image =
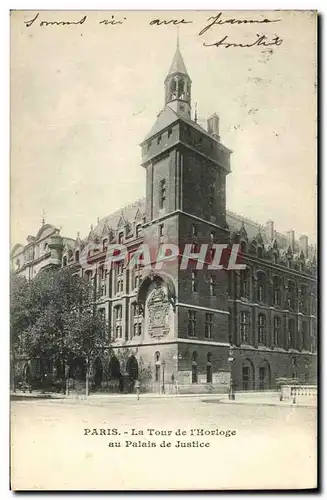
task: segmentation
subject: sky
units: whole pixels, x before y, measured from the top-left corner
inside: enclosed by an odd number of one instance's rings
[[[200,31],[210,23],[206,20],[220,12],[200,11],[165,12],[42,11],[30,26],[25,25],[36,17],[38,11],[12,11],[11,19],[11,245],[25,242],[28,234],[35,235],[40,227],[43,210],[46,221],[60,228],[63,236],[76,237],[77,230],[84,238],[97,220],[145,195],[145,170],[140,166],[141,152],[139,145],[151,128],[164,104],[164,79],[169,69],[176,47],[177,27],[171,24],[158,26],[149,24],[152,19],[192,21],[179,26],[180,48],[192,82],[192,103],[197,105],[199,123],[204,126],[207,118],[216,111],[220,118],[220,134],[223,144],[233,151],[231,162],[232,173],[227,177],[227,209],[264,224],[268,219],[274,220],[276,230],[283,232],[294,229],[297,237],[306,233],[312,243],[316,238],[316,16],[310,12],[282,11],[222,12],[220,19],[281,20],[273,23],[249,24],[226,23],[213,26],[200,36]],[[253,44],[264,33],[267,41],[282,40],[279,45],[243,47],[206,46],[228,37],[230,43]],[[85,17],[83,24],[59,26],[54,25],[40,26],[41,21],[80,21]],[[112,19],[123,23],[112,25],[99,22]]]

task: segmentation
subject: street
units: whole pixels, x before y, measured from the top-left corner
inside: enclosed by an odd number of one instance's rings
[[[122,397],[79,400],[25,398],[11,403],[12,489],[67,490],[95,489],[102,490],[137,489],[163,490],[168,489],[210,489],[311,488],[316,486],[316,408],[222,404],[219,399],[198,396],[185,398],[126,398]]]

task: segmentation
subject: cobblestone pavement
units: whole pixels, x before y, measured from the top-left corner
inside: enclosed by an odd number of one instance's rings
[[[277,406],[220,404],[218,398],[203,396],[189,398],[142,398],[138,401],[131,397],[94,398],[90,401],[59,399],[24,399],[11,402],[12,434],[12,488],[17,489],[110,489],[189,489],[313,488],[316,482],[316,409],[296,406]]]

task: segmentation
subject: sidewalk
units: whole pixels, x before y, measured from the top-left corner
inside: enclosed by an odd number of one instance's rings
[[[291,399],[280,401],[280,392],[236,392],[235,396],[235,400],[228,400],[228,394],[167,394],[147,393],[141,394],[140,399],[166,400],[173,399],[178,400],[186,398],[190,399],[199,400],[213,404],[247,405],[260,406],[300,407],[317,408],[317,398],[301,396],[297,397],[295,404]],[[112,400],[136,400],[136,394],[112,394],[108,393],[104,394],[91,394],[87,397],[82,394],[71,394],[67,396],[59,393],[42,393],[39,391],[34,391],[31,393],[24,393],[21,391],[9,394],[13,401],[27,399],[67,400],[76,402],[80,401],[92,403],[99,401],[104,402]]]

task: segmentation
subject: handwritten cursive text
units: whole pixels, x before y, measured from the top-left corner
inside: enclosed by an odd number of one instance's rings
[[[222,12],[221,12],[215,16],[211,16],[206,20],[210,23],[204,27],[199,33],[200,37],[202,35],[211,28],[215,25],[222,25],[227,24],[231,25],[254,24],[263,24],[279,22],[282,20],[276,19],[271,20],[266,18],[260,20],[260,19],[254,20],[256,19],[237,19],[233,18],[227,19],[222,19]]]
[[[257,46],[261,46],[265,47],[272,46],[280,46],[283,42],[283,38],[282,40],[279,36],[275,36],[271,41],[264,35],[257,34],[257,38],[254,42],[250,43],[239,43],[227,42],[228,38],[227,35],[216,42],[209,44],[204,41],[203,46],[208,47],[222,47],[229,48],[233,47],[244,48],[249,48]]]

